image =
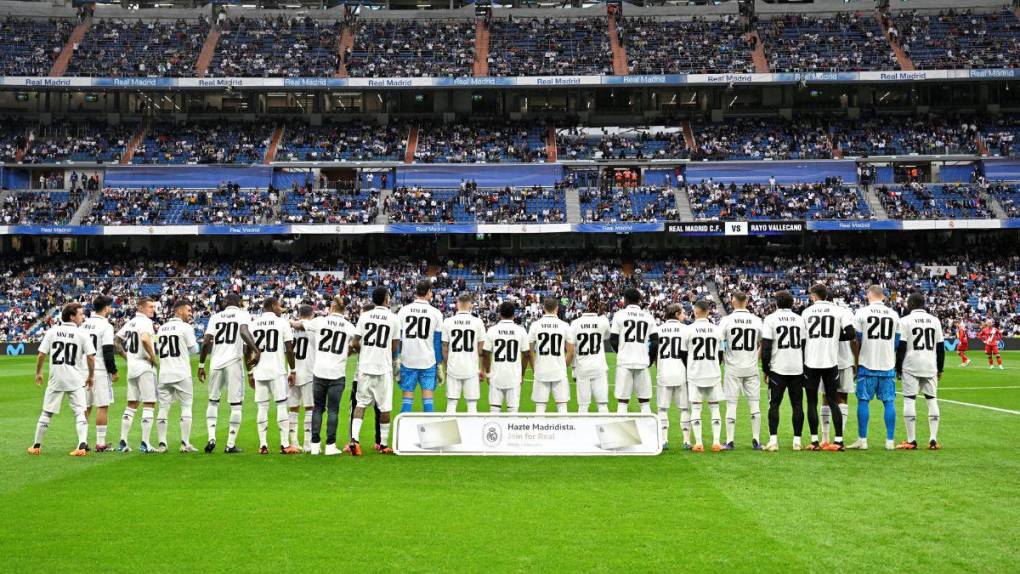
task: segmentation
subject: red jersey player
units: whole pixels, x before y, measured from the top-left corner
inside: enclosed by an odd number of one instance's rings
[[[962,321],[958,321],[956,324],[957,338],[958,344],[956,350],[961,359],[961,367],[969,366],[971,360],[967,357],[966,352],[969,348],[969,341],[966,327]]]
[[[997,361],[1000,369],[1004,369],[998,345],[1002,338],[1002,331],[995,327],[990,319],[984,323],[984,328],[979,332],[978,337],[985,345],[985,352],[988,358],[989,368],[994,368],[993,361],[993,356]]]

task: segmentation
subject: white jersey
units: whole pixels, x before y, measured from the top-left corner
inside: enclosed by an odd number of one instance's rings
[[[198,347],[194,327],[178,318],[174,317],[159,328],[156,338],[155,347],[157,354],[160,358],[160,366],[158,380],[159,384],[168,384],[191,379],[192,375],[191,360],[191,354],[198,352]]]
[[[408,368],[419,369],[427,369],[436,366],[435,336],[442,328],[443,317],[440,311],[425,301],[416,300],[411,303],[402,307],[396,315],[401,326],[401,331],[399,335],[401,343],[400,352],[401,365]]]
[[[74,391],[85,386],[88,374],[87,356],[95,356],[96,352],[89,336],[74,323],[64,322],[49,329],[44,336],[38,351],[49,356],[49,369],[47,389],[53,391]]]
[[[900,340],[905,342],[906,352],[902,367],[904,373],[918,377],[934,377],[938,374],[937,351],[938,346],[944,344],[944,337],[939,320],[922,309],[916,309],[899,320],[899,330]]]
[[[147,333],[154,345],[155,334],[152,320],[139,312],[134,317],[125,323],[116,336],[121,339],[127,356],[127,364],[128,376],[133,378],[146,373],[155,371],[142,342],[142,336]]]
[[[96,352],[100,355],[103,347],[107,345],[114,345],[114,329],[108,318],[97,315],[92,315],[84,321],[81,327],[89,337]],[[106,365],[101,356],[95,361],[94,372],[97,380],[99,380],[107,375]]]
[[[575,374],[589,376],[608,371],[605,349],[610,335],[610,326],[607,318],[593,313],[586,313],[573,320],[570,325],[571,332],[576,345],[573,369]]]
[[[824,301],[816,301],[801,313],[805,324],[807,336],[805,343],[804,358],[804,365],[809,368],[820,369],[826,369],[839,366],[840,338],[846,327],[852,327],[852,317],[830,302]]]
[[[899,329],[899,318],[895,312],[880,302],[875,302],[859,309],[854,317],[854,326],[860,342],[859,366],[870,371],[890,375],[894,374],[896,358],[895,352]]]
[[[837,365],[840,371],[854,366],[854,360],[851,341],[840,341],[837,357]],[[836,308],[841,315],[841,322],[846,321],[851,325],[853,325],[854,314],[849,308],[837,305]]]
[[[696,320],[690,325],[686,327],[686,335],[683,339],[682,350],[687,353],[687,379],[689,383],[699,387],[710,387],[721,383],[721,375],[720,360],[723,344],[723,335],[721,329],[706,318]]]
[[[486,334],[483,349],[491,353],[490,368],[488,375],[490,385],[498,389],[512,389],[520,386],[522,381],[522,363],[523,353],[529,350],[528,333],[519,325],[508,319],[504,319],[489,328]]]
[[[221,369],[235,362],[243,359],[244,344],[239,332],[242,326],[250,327],[251,317],[247,310],[232,306],[212,315],[207,326],[206,334],[212,336],[213,345],[211,355],[211,369]]]
[[[340,314],[332,313],[326,316],[316,318],[304,323],[305,329],[313,335],[315,340],[314,359],[312,373],[316,378],[332,380],[337,380],[345,377],[348,357],[349,344],[356,333],[356,327]]]
[[[485,326],[481,319],[468,312],[459,312],[453,316],[446,319],[442,325],[442,341],[448,344],[447,377],[468,378],[477,376],[480,371],[479,358],[479,352],[482,348],[486,335]]]
[[[804,359],[804,340],[806,333],[806,327],[803,318],[789,309],[778,309],[763,319],[762,339],[772,341],[770,364],[766,366],[768,371],[782,375],[803,375]]]
[[[566,380],[567,376],[566,353],[566,345],[574,342],[569,325],[555,316],[546,314],[542,316],[531,324],[528,334],[528,338],[534,359],[534,375],[535,381],[544,382],[556,382]]]
[[[656,328],[658,340],[657,359],[657,376],[658,384],[665,386],[674,386],[686,384],[687,379],[687,370],[681,355],[684,347],[684,340],[687,335],[687,326],[676,319],[669,319]]]
[[[635,369],[647,368],[650,363],[650,337],[656,326],[656,322],[650,313],[636,305],[630,305],[614,314],[610,330],[611,334],[619,335],[617,354],[617,366]]]
[[[287,320],[269,311],[265,311],[252,322],[251,331],[257,347],[261,352],[259,361],[252,370],[255,379],[261,381],[271,381],[285,375],[289,372],[286,360],[286,343],[294,340],[292,328]]]
[[[377,307],[360,315],[356,328],[356,335],[360,337],[361,344],[358,367],[359,372],[372,375],[381,375],[392,371],[392,367],[394,344],[400,337],[400,324],[395,314],[383,307]]]
[[[297,384],[303,384],[311,381],[313,377],[313,366],[315,359],[315,338],[313,334],[307,330],[307,325],[305,330],[294,330],[294,345],[295,365]]]
[[[740,377],[758,376],[758,366],[759,350],[762,327],[762,320],[745,309],[738,309],[721,319],[719,326],[723,333],[724,349],[723,358],[727,373]]]

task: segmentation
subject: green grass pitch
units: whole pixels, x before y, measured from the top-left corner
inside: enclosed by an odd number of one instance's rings
[[[5,516],[0,543],[0,572],[310,571],[314,570],[431,572],[442,571],[675,571],[877,572],[930,571],[1017,572],[1020,562],[1020,352],[1005,353],[1007,370],[988,370],[977,352],[972,367],[960,369],[953,354],[942,382],[942,451],[884,452],[881,407],[875,402],[871,421],[872,451],[839,453],[791,452],[789,412],[783,412],[780,453],[752,452],[745,404],[741,403],[737,452],[695,454],[674,449],[658,457],[526,458],[386,457],[369,453],[361,459],[255,454],[254,406],[248,401],[239,445],[247,450],[240,456],[115,453],[72,459],[73,420],[66,405],[53,422],[41,457],[26,456],[44,392],[33,385],[34,356],[0,360],[0,500]],[[197,384],[193,443],[204,444],[204,386]],[[110,442],[117,439],[124,394],[123,378],[111,413]],[[927,441],[926,407],[920,402],[918,439]],[[178,439],[176,406],[168,426],[171,445]],[[847,436],[856,436],[853,398]],[[222,408],[220,433],[226,433],[226,407]],[[679,429],[675,419],[671,429],[675,446]],[[139,428],[136,419],[132,444],[137,447]],[[905,437],[898,417],[897,442]],[[270,444],[278,438],[271,422]]]

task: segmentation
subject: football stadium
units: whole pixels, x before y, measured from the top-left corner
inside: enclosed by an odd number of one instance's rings
[[[11,513],[0,537],[0,570],[7,572],[251,572],[260,571],[505,572],[733,571],[1020,572],[1020,2],[997,0],[384,0],[0,1],[0,501]]]

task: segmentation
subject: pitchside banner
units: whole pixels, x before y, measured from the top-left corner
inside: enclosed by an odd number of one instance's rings
[[[806,228],[806,223],[802,221],[700,221],[696,222],[667,222],[664,227],[665,232],[692,235],[716,235],[735,236],[758,235],[772,235],[802,233]]]
[[[661,452],[660,424],[656,414],[513,413],[402,413],[395,419],[393,448],[398,455],[534,456],[591,456],[656,455]]]

